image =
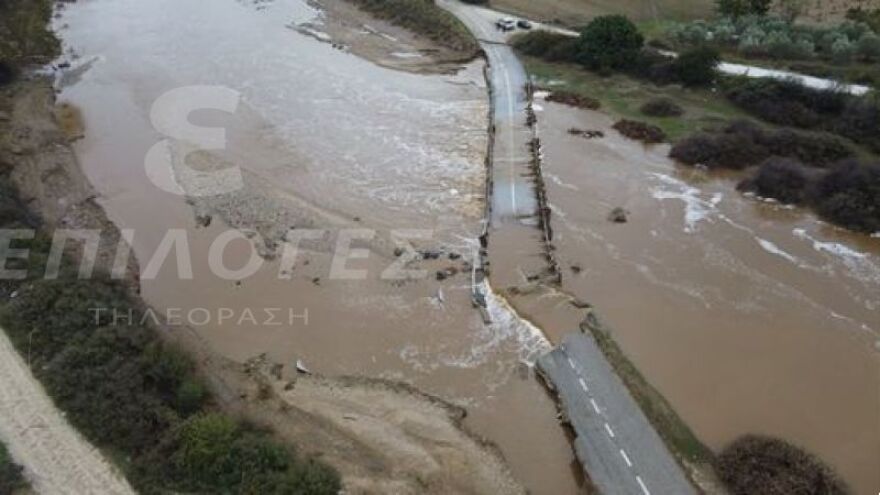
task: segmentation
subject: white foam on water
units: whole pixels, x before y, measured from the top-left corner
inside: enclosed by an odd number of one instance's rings
[[[579,188],[573,184],[568,183],[563,181],[560,177],[554,174],[548,173],[545,170],[544,177],[548,179],[556,185],[568,189],[575,191],[579,191]]]
[[[772,242],[762,238],[756,237],[755,239],[762,248],[769,253],[779,256],[795,264],[800,266],[801,263],[799,261],[796,257],[783,250],[776,245]]]
[[[792,232],[795,237],[809,242],[816,251],[827,255],[841,262],[850,271],[853,276],[866,283],[875,284],[880,285],[880,266],[872,260],[868,254],[856,250],[841,243],[820,240],[812,236],[803,228],[795,228]]]
[[[659,173],[648,174],[661,182],[665,187],[656,187],[651,189],[652,197],[659,200],[673,199],[682,201],[685,205],[684,223],[685,221],[684,231],[688,233],[695,233],[698,223],[705,221],[711,221],[711,217],[717,213],[717,207],[723,199],[723,193],[715,193],[706,200],[700,190],[670,176]]]

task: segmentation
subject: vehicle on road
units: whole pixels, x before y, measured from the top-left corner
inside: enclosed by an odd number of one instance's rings
[[[499,30],[507,32],[507,31],[511,31],[515,29],[517,24],[515,20],[510,18],[503,18],[496,21],[496,26]]]
[[[532,29],[533,25],[531,21],[525,19],[521,19],[517,22],[516,26],[522,29],[527,30],[528,30]]]

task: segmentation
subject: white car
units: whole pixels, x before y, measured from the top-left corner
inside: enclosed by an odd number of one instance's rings
[[[513,31],[516,27],[516,20],[509,18],[503,18],[496,21],[496,26],[499,30],[504,31]]]

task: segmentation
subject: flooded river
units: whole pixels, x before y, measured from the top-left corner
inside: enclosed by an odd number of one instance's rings
[[[132,231],[132,244],[142,270],[143,297],[157,310],[180,315],[199,308],[198,322],[187,321],[216,351],[240,361],[266,351],[272,359],[289,365],[299,358],[311,369],[326,374],[362,374],[403,380],[469,408],[469,427],[498,444],[517,477],[535,493],[575,493],[578,489],[570,446],[556,420],[555,406],[540,384],[521,367],[550,345],[531,327],[516,320],[501,301],[489,297],[490,326],[472,306],[470,264],[482,226],[488,99],[480,60],[453,75],[416,75],[382,68],[295,29],[299,23],[321,26],[320,12],[296,0],[261,2],[178,0],[84,0],[66,7],[55,25],[76,68],[62,82],[61,98],[82,108],[87,136],[75,146],[83,168],[101,195],[99,200],[119,227]],[[145,170],[145,157],[168,136],[159,103],[168,98],[176,106],[197,106],[189,119],[194,126],[226,128],[226,146],[185,155],[192,142],[172,139],[167,149],[176,174],[184,161],[199,171],[238,170],[237,186],[216,196],[185,197],[171,192]],[[441,257],[417,266],[430,276],[414,280],[386,280],[381,273],[396,260],[389,243],[392,229],[427,229],[429,236],[415,243],[421,248],[442,251]],[[336,278],[333,253],[340,231],[375,229],[375,238],[360,243],[371,251],[365,260],[353,255],[344,268],[365,273]],[[231,241],[222,256],[223,265],[237,270],[253,259],[255,248],[269,257],[241,281],[219,276],[210,266],[209,249],[232,225],[248,235]],[[304,244],[292,265],[285,264],[278,243],[288,230],[321,229],[331,232]],[[186,87],[209,86],[231,90],[232,103],[190,101]],[[165,263],[151,261],[171,231],[180,234],[188,243]],[[281,307],[282,325],[267,324],[264,318],[242,319],[244,312]],[[182,253],[191,260],[191,270],[174,262]],[[441,282],[434,277],[436,269],[451,274]],[[224,321],[219,316],[221,309],[234,315]]]
[[[502,302],[489,297],[490,326],[471,307],[469,266],[482,226],[488,100],[480,61],[453,75],[414,75],[380,67],[293,28],[306,21],[320,26],[320,12],[296,0],[261,2],[177,0],[82,0],[65,8],[56,28],[82,68],[63,81],[61,98],[82,108],[87,132],[76,148],[83,167],[100,194],[100,200],[119,227],[132,230],[134,251],[146,276],[142,283],[145,299],[157,309],[231,309],[282,308],[296,317],[277,326],[258,321],[211,321],[192,327],[220,353],[241,361],[264,351],[283,364],[298,359],[326,374],[356,373],[404,380],[468,407],[470,427],[498,444],[518,477],[536,494],[577,493],[570,445],[557,424],[553,402],[522,367],[550,344],[511,315]],[[667,159],[664,146],[646,150],[617,136],[604,115],[544,103],[539,115],[558,258],[562,266],[564,288],[595,305],[642,372],[662,391],[701,438],[716,449],[745,432],[772,433],[804,446],[836,467],[860,494],[880,486],[880,351],[880,241],[831,229],[805,212],[745,198],[733,190],[734,180],[678,168]],[[236,95],[232,111],[209,105],[191,115],[193,125],[226,128],[226,148],[189,155],[195,169],[239,169],[240,185],[219,196],[188,198],[159,188],[145,170],[145,156],[167,135],[155,126],[156,102],[178,89],[204,85],[226,88]],[[437,259],[418,265],[432,276],[416,280],[389,281],[380,275],[395,259],[388,240],[392,229],[428,229],[431,235],[417,246],[443,252]],[[357,280],[333,278],[333,250],[339,229],[376,229],[368,259],[350,259],[345,267],[367,271]],[[232,240],[222,259],[229,268],[246,265],[256,247],[270,258],[240,282],[218,276],[209,266],[210,245],[230,226],[243,230],[249,238]],[[188,243],[192,273],[174,263],[150,263],[171,229],[180,229]],[[290,229],[326,229],[332,233],[305,245],[291,267],[278,254],[278,241]],[[592,141],[567,134],[568,127],[605,130],[607,138]],[[605,215],[619,205],[632,212],[628,225],[609,224]],[[188,143],[175,142],[168,148],[179,166]],[[447,279],[435,281],[434,270],[454,269]]]
[[[880,485],[880,255],[880,239],[850,234],[825,224],[807,212],[742,196],[735,190],[736,176],[711,175],[671,163],[666,145],[647,148],[612,131],[610,117],[544,102],[539,116],[545,155],[545,177],[552,206],[557,254],[564,273],[564,288],[595,305],[637,367],[669,400],[701,439],[717,450],[741,434],[753,432],[779,436],[806,448],[833,465],[858,493],[874,493]],[[625,207],[631,214],[628,224],[612,224],[606,217],[614,207]],[[566,132],[571,128],[604,130],[606,138],[589,140]]]

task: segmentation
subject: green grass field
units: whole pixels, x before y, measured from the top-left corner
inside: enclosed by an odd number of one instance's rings
[[[550,63],[531,57],[522,57],[526,70],[537,79],[539,85],[569,91],[599,100],[602,106],[601,111],[616,117],[642,121],[656,125],[662,129],[672,141],[707,127],[720,124],[735,118],[749,119],[748,115],[734,106],[721,95],[708,90],[685,89],[674,85],[661,87],[620,74],[604,77],[571,64]],[[661,97],[671,99],[684,109],[685,113],[680,117],[650,117],[639,112],[642,105],[652,99]]]

